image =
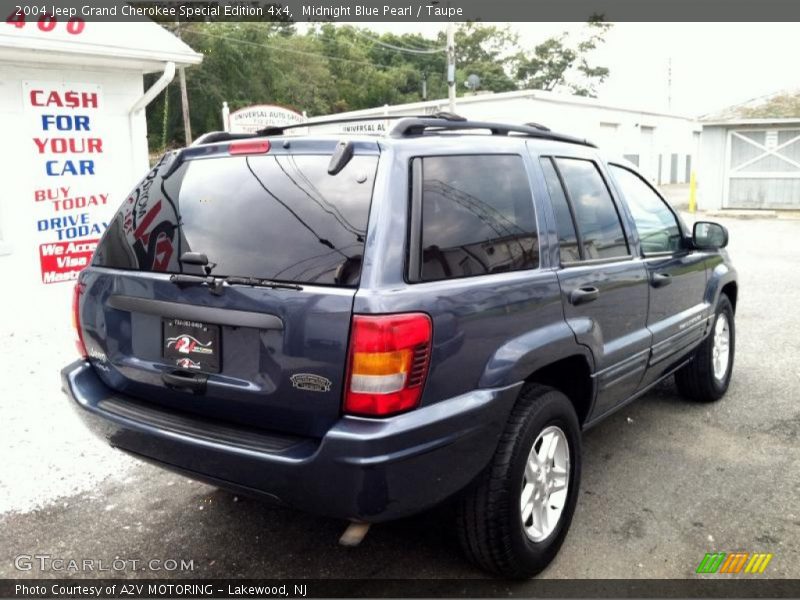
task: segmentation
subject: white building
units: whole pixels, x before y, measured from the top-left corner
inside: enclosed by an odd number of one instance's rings
[[[728,208],[733,209],[800,209],[800,118],[743,118],[734,116],[720,119],[713,117],[703,120],[702,151],[701,208],[711,210]]]
[[[173,79],[177,68],[199,63],[203,57],[161,27],[151,22],[121,23],[45,21],[30,20],[4,26],[0,32],[0,125],[3,131],[0,159],[6,177],[0,200],[0,273],[5,281],[14,281],[14,294],[5,294],[4,305],[17,299],[22,310],[37,309],[43,316],[51,303],[67,319],[69,284],[63,282],[72,280],[89,259],[95,243],[123,198],[149,168],[144,107]],[[161,73],[153,88],[144,90],[144,73]]]
[[[695,118],[612,105],[593,99],[534,90],[524,90],[501,93],[482,93],[457,99],[456,112],[469,119],[515,123],[537,122],[556,131],[588,139],[610,154],[621,155],[635,163],[650,178],[659,184],[688,182],[690,172],[696,168],[701,128]],[[342,113],[328,116],[340,118],[392,115],[419,115],[448,110],[448,100],[442,99]],[[391,123],[378,121],[365,127],[384,130]],[[339,131],[357,131],[366,125],[338,126]]]

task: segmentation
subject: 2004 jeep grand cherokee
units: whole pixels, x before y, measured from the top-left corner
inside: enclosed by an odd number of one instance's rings
[[[75,287],[74,314],[82,359],[63,369],[63,386],[89,427],[117,448],[195,478],[309,511],[365,524],[396,519],[454,499],[462,546],[475,564],[506,577],[528,577],[541,571],[560,549],[574,513],[581,470],[581,432],[674,374],[681,394],[697,402],[715,401],[726,393],[733,368],[737,280],[724,249],[728,232],[718,224],[698,221],[690,233],[675,212],[632,166],[602,158],[590,143],[541,128],[468,121],[453,114],[401,118],[384,137],[292,135],[291,127],[267,129],[253,136],[214,133],[162,159],[124,201]]]

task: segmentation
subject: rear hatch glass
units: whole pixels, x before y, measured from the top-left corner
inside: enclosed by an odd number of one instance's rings
[[[98,248],[93,264],[98,266],[149,271],[203,273],[197,265],[181,265],[178,259],[186,252],[201,252],[214,264],[214,276],[248,276],[293,282],[352,286],[358,283],[373,184],[378,158],[374,155],[355,155],[343,171],[332,177],[327,172],[330,155],[269,154],[245,157],[235,156],[187,161],[165,180],[155,177],[143,198],[136,198],[136,191],[123,208]]]

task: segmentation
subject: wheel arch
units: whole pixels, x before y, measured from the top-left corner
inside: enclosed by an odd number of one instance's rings
[[[595,394],[594,385],[594,380],[591,376],[592,371],[590,363],[584,354],[572,354],[549,363],[530,373],[525,379],[525,383],[537,383],[551,387],[563,393],[570,401],[575,409],[581,428],[586,423],[591,412]]]
[[[724,285],[721,289],[720,294],[724,294],[729,298],[735,315],[737,305],[738,293],[738,283],[735,281],[730,281]]]
[[[717,305],[721,294],[726,294],[730,300],[735,313],[738,299],[738,282],[736,270],[727,262],[723,256],[718,256],[711,262],[706,290],[706,301],[713,310]]]

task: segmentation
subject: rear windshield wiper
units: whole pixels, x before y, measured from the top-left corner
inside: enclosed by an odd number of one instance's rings
[[[252,277],[229,276],[222,279],[230,285],[246,285],[256,287],[264,287],[282,289],[302,290],[303,289],[300,285],[296,284]]]
[[[179,285],[184,284],[206,284],[211,292],[216,294],[220,294],[224,284],[233,285],[245,285],[255,287],[263,287],[275,289],[282,289],[301,290],[303,289],[300,285],[253,277],[227,276],[205,276],[185,274],[174,274],[169,277],[171,282]]]

